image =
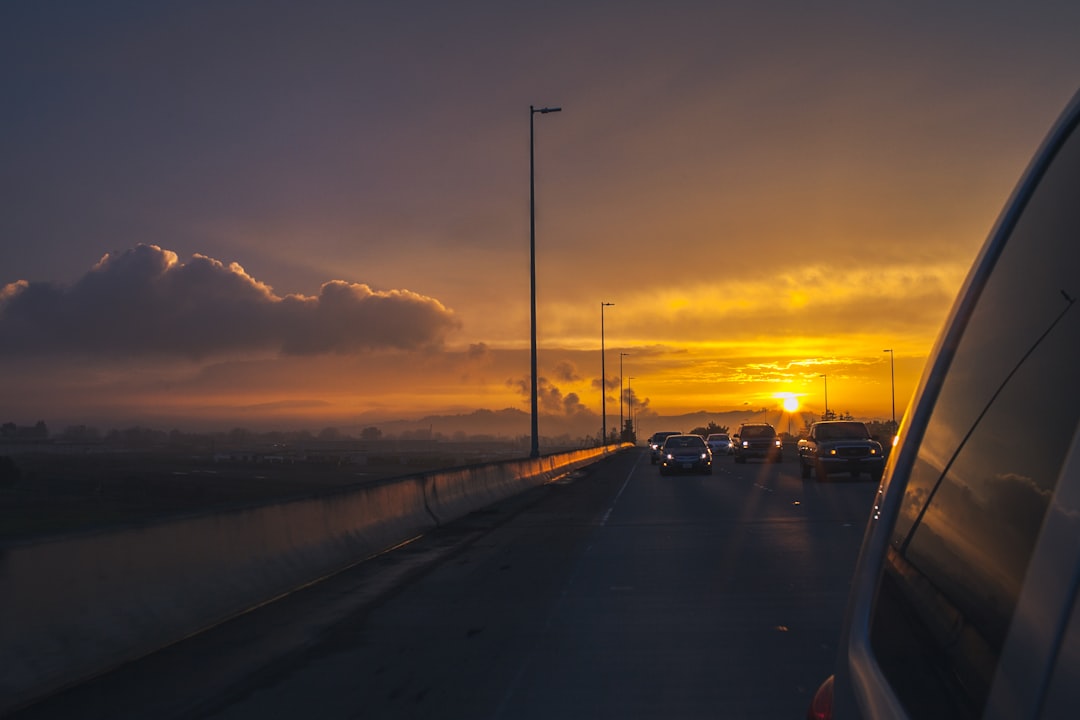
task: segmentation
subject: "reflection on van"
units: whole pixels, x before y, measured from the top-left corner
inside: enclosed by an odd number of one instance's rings
[[[885,472],[879,504],[865,539],[842,636],[835,680],[822,686],[809,710],[811,718],[1072,717],[1080,699],[1080,610],[1076,603],[1080,574],[1080,374],[1077,369],[1080,333],[1080,193],[1080,97],[1078,93],[1048,137],[976,261],[930,361]]]

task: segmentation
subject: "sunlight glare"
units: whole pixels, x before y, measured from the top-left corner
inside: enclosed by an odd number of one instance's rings
[[[776,396],[782,398],[782,405],[785,411],[789,413],[793,413],[798,410],[800,404],[798,399],[793,393],[780,393]]]

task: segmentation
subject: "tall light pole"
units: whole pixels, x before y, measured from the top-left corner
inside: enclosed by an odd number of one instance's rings
[[[602,362],[601,371],[602,417],[602,429],[601,446],[607,445],[606,420],[606,379],[605,356],[604,331],[604,308],[610,306],[614,306],[614,303],[605,302],[601,302],[601,358]]]
[[[531,445],[530,458],[539,458],[538,423],[538,399],[536,289],[535,231],[534,130],[533,118],[536,113],[546,114],[561,111],[561,107],[552,107],[536,108],[530,105],[530,148],[529,152],[530,164],[530,282],[531,288],[530,299],[531,321]]]
[[[625,423],[623,417],[623,404],[624,400],[623,385],[623,358],[631,353],[619,352],[620,362],[620,368],[619,372],[620,382],[620,436],[621,438],[625,428]]]
[[[882,351],[890,354],[891,380],[892,413],[892,427],[894,434],[896,431],[895,408],[895,384],[894,353],[893,349],[887,349]]]
[[[632,404],[632,395],[630,383],[634,377],[627,377],[627,387],[628,417],[630,424],[631,433],[634,433],[633,411]]]
[[[823,419],[829,419],[829,414],[827,398],[827,374],[821,374],[820,377],[824,379],[824,392],[825,410],[824,414]]]

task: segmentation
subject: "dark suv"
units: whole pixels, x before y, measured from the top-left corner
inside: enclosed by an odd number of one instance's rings
[[[652,464],[657,464],[660,460],[662,447],[666,438],[670,436],[683,434],[679,431],[663,431],[656,432],[647,440],[650,450],[650,460]]]
[[[860,552],[840,641],[835,675],[819,689],[808,712],[812,718],[1076,718],[1080,704],[1080,376],[1077,366],[1080,338],[1080,119],[1080,94],[1076,95],[1037,153],[974,263],[931,356],[891,454]]]
[[[738,463],[744,463],[751,458],[759,458],[769,462],[780,462],[782,451],[782,441],[777,435],[775,429],[769,423],[743,423],[734,437],[734,460]]]

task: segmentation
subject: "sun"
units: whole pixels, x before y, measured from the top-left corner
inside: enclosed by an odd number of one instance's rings
[[[789,413],[794,413],[799,407],[799,399],[793,395],[785,396],[782,404],[785,411]]]

